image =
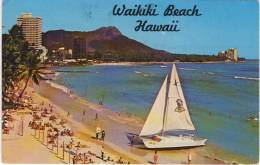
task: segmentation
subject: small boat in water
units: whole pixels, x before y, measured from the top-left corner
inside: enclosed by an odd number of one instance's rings
[[[167,68],[167,66],[165,65],[160,65],[161,68]]]
[[[137,71],[133,71],[137,74],[141,74],[143,72]]]
[[[131,144],[137,147],[142,148],[158,149],[177,148],[181,148],[201,146],[205,145],[207,139],[200,138],[195,136],[195,128],[191,120],[181,86],[179,78],[175,64],[173,64],[171,74],[170,76],[167,75],[154,102],[149,114],[143,127],[139,135],[138,134],[128,133],[127,136]]]

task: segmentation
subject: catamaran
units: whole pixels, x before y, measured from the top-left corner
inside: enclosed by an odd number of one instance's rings
[[[128,133],[127,136],[131,143],[132,144],[140,148],[160,149],[167,148],[181,148],[201,146],[205,145],[207,139],[200,138],[195,135],[195,128],[190,117],[188,109],[185,98],[183,93],[178,74],[175,64],[173,64],[171,74],[166,76],[162,85],[154,102],[149,114],[141,131],[139,135],[138,134]]]

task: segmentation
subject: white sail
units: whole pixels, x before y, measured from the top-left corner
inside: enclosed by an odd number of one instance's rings
[[[158,94],[152,107],[144,125],[140,134],[140,136],[145,136],[155,134],[157,134],[161,132],[163,125],[164,112],[166,100],[166,96],[167,84],[168,75],[167,75],[162,85]]]
[[[195,128],[191,120],[184,95],[182,89],[179,78],[177,70],[175,64],[173,64],[170,79],[168,91],[168,95],[166,107],[166,113],[164,125],[164,131],[173,130],[195,130]]]

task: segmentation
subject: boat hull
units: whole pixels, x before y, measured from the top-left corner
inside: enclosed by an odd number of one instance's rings
[[[131,143],[133,145],[139,148],[158,149],[165,149],[184,148],[189,148],[202,146],[206,145],[206,143],[207,139],[204,139],[191,136],[156,136],[161,140],[154,140],[153,138],[149,137],[141,137],[135,134],[128,134],[127,136]]]

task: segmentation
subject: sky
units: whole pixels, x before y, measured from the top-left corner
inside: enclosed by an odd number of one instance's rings
[[[126,1],[120,0],[64,0],[3,0],[3,32],[7,33],[10,28],[16,23],[16,18],[24,12],[30,12],[35,16],[42,17],[42,26],[43,32],[60,29],[78,31],[89,31],[97,29],[104,26],[115,26],[126,36],[141,42],[153,48],[164,50],[174,53],[203,54],[216,54],[220,51],[230,48],[237,48],[239,52],[239,57],[245,57],[248,59],[259,59],[259,25],[258,0],[174,0],[170,1],[166,0],[162,0],[158,1],[154,0],[130,0]],[[113,6],[117,4],[120,6],[124,4],[129,8],[133,8],[135,4],[139,5],[152,4],[156,4],[159,15],[154,17],[150,16],[115,16],[112,14]],[[178,20],[179,32],[143,32],[134,30],[137,25],[136,20],[146,20],[151,24],[170,24],[174,20]],[[168,5],[174,5],[179,9],[185,8],[189,9],[196,5],[202,15],[198,17],[172,16],[163,16],[164,11]]]

